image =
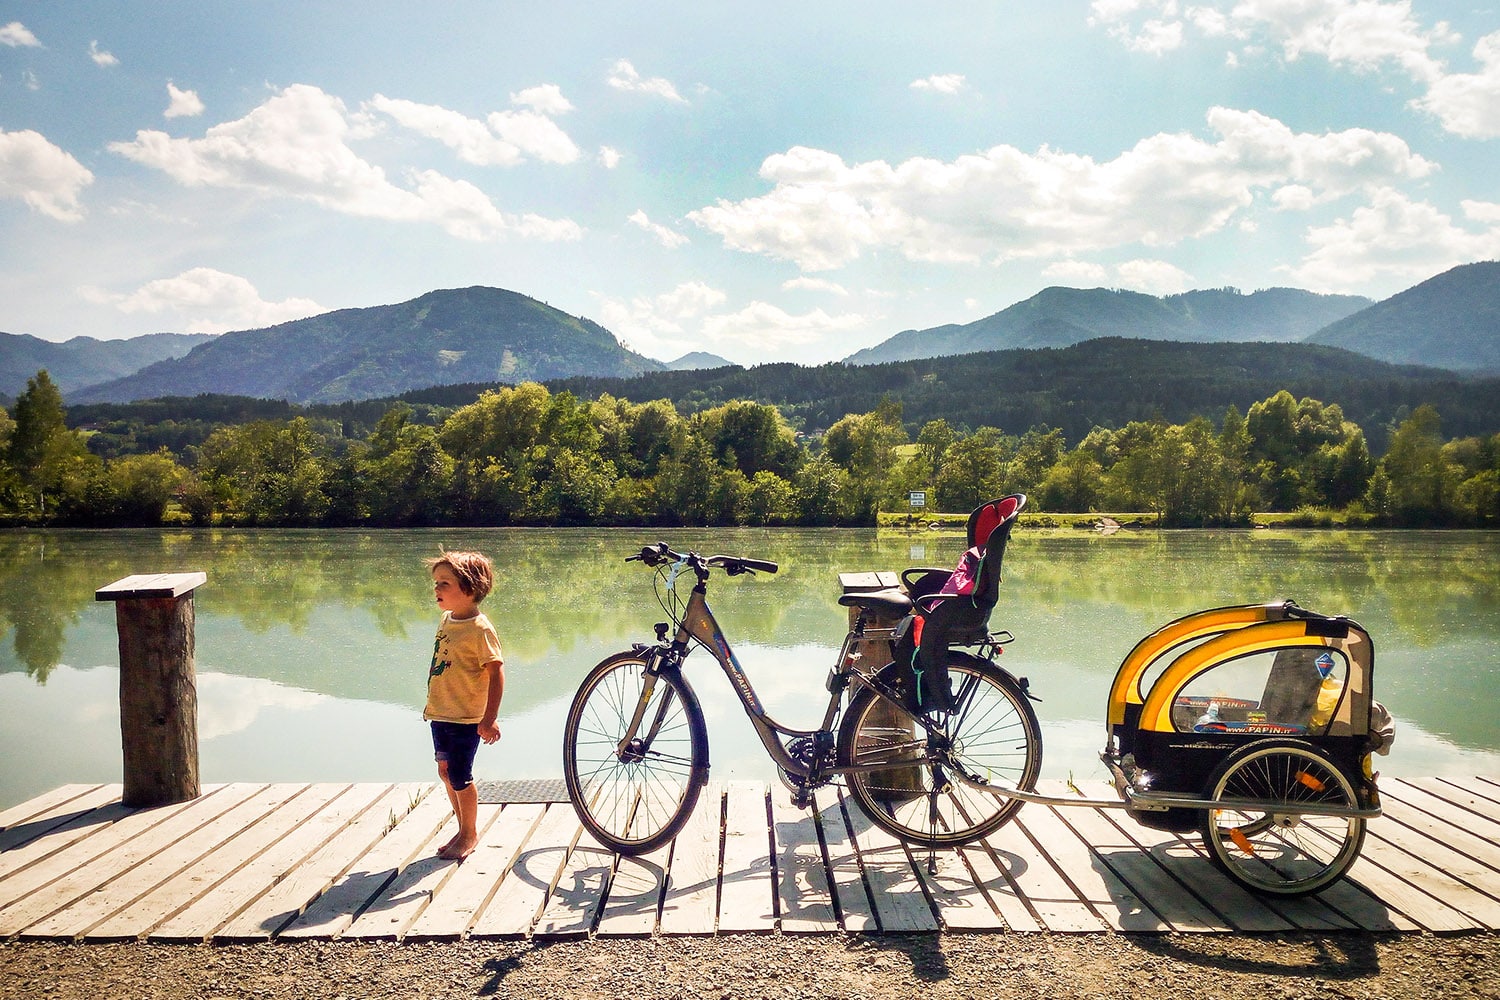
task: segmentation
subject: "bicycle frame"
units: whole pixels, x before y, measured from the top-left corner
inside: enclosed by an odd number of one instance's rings
[[[723,670],[767,752],[776,764],[791,775],[805,779],[810,773],[809,767],[793,758],[782,739],[815,738],[820,731],[830,731],[839,711],[843,685],[833,687],[820,729],[810,730],[795,729],[779,723],[768,714],[706,601],[706,587],[700,583],[694,586],[678,626],[678,631],[669,645],[656,647],[658,669],[668,664],[679,666],[691,650],[691,641],[696,640],[704,646]],[[851,646],[858,636],[852,629],[845,639],[839,658],[840,666],[848,663]],[[644,694],[629,732],[633,735],[638,729],[650,691]]]

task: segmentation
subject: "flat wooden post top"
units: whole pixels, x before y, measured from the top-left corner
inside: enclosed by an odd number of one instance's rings
[[[126,577],[96,591],[95,595],[96,601],[115,601],[141,599],[174,599],[190,592],[207,582],[206,572],[180,573],[139,574]]]

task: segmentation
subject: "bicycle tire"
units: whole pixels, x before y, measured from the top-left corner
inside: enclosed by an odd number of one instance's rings
[[[1008,821],[1025,801],[980,790],[948,775],[950,760],[929,750],[928,734],[921,720],[865,685],[852,697],[838,734],[838,764],[845,768],[890,762],[887,768],[846,773],[846,783],[854,801],[876,826],[907,842],[932,847],[957,845],[983,837]],[[1032,790],[1040,773],[1042,746],[1038,720],[1017,680],[988,660],[950,650],[948,669],[963,702],[949,717],[947,737],[953,741],[952,759],[972,776],[988,780],[1001,779],[1020,790]],[[942,775],[941,785],[934,794],[935,775]]]
[[[563,762],[567,793],[583,825],[601,844],[621,854],[640,855],[663,845],[677,834],[692,813],[708,773],[708,742],[705,720],[697,697],[676,668],[658,671],[652,696],[633,746],[623,754],[618,749],[636,709],[648,669],[647,660],[636,652],[623,652],[604,659],[586,675],[571,704],[565,724]]]
[[[1210,799],[1241,798],[1283,801],[1285,810],[1206,809],[1199,832],[1215,864],[1244,887],[1262,894],[1284,897],[1299,897],[1318,892],[1342,876],[1358,857],[1365,835],[1364,818],[1301,814],[1295,811],[1299,803],[1350,809],[1359,808],[1354,784],[1328,756],[1311,745],[1290,740],[1263,740],[1244,746],[1224,760],[1208,781]]]

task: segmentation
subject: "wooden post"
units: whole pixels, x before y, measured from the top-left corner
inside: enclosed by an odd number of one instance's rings
[[[122,803],[130,807],[158,806],[193,799],[200,795],[194,639],[193,590],[207,582],[205,572],[133,575],[96,591],[96,601],[115,601],[120,657],[120,701],[124,775]]]

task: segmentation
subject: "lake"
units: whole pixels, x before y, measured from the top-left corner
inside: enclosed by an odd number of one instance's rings
[[[824,679],[848,625],[838,603],[838,572],[953,564],[963,547],[961,535],[822,529],[611,529],[605,530],[439,529],[404,531],[72,531],[0,532],[0,808],[64,783],[121,781],[115,606],[93,601],[94,590],[133,573],[202,570],[209,580],[195,595],[202,781],[394,781],[435,779],[427,728],[420,716],[437,615],[423,561],[444,546],[485,550],[499,568],[496,591],[484,605],[505,643],[507,680],[499,744],[481,749],[476,770],[481,779],[561,776],[561,727],[573,690],[588,668],[609,653],[652,638],[651,624],[665,618],[652,596],[651,572],[622,558],[648,541],[779,561],[780,574],[713,580],[709,600],[773,718],[808,729],[820,718]],[[1346,613],[1370,630],[1376,644],[1375,693],[1398,720],[1396,748],[1376,766],[1394,776],[1500,774],[1500,534],[1476,532],[1122,532],[1109,536],[1074,530],[1025,530],[1024,519],[1006,555],[1006,577],[992,623],[1016,634],[1000,662],[1030,680],[1043,728],[1045,777],[1100,778],[1106,692],[1119,662],[1139,638],[1172,618],[1201,608],[1288,598],[1321,613]],[[774,778],[774,773],[718,666],[700,649],[686,663],[708,717],[714,778]]]

